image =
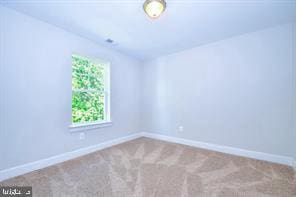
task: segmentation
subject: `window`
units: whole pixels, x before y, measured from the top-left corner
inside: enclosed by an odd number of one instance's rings
[[[87,125],[91,125],[108,122],[110,121],[110,105],[109,82],[109,63],[102,61],[88,58],[76,55],[72,55],[72,127]]]

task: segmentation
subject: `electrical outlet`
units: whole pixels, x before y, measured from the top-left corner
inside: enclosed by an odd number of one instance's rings
[[[183,132],[184,129],[183,126],[179,126],[179,132]]]
[[[79,138],[80,140],[84,140],[85,138],[85,134],[86,133],[83,132],[79,133]]]

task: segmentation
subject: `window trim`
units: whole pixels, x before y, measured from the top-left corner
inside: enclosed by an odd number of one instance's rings
[[[82,131],[95,129],[100,128],[109,127],[113,125],[113,124],[111,120],[110,121],[106,121],[94,122],[86,123],[72,124],[69,126],[70,132],[77,132]]]
[[[91,57],[90,57],[86,55],[79,55],[76,53],[72,53],[71,56],[71,69],[72,67],[72,56],[77,56],[82,58],[86,58],[96,63],[100,64],[104,64],[106,74],[105,75],[105,80],[104,78],[105,84],[105,93],[104,91],[105,96],[104,109],[104,114],[105,120],[99,121],[90,122],[82,123],[73,123],[72,120],[72,106],[71,109],[71,125],[69,126],[70,132],[75,132],[94,129],[107,127],[112,126],[111,115],[111,83],[110,85],[111,79],[110,81],[111,75],[110,66],[111,62],[109,61],[104,60]],[[72,84],[71,87],[71,101],[72,99],[72,92],[73,94],[72,88]],[[72,69],[71,70],[73,73]]]

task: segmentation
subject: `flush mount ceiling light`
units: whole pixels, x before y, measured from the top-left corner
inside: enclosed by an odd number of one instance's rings
[[[166,3],[165,0],[146,0],[144,3],[143,8],[146,13],[150,18],[154,19],[159,17],[164,11],[166,7]]]

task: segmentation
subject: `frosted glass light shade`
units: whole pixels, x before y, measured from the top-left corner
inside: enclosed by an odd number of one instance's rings
[[[146,0],[143,6],[144,10],[149,17],[152,18],[158,18],[164,11],[166,7],[166,2],[163,0]]]

